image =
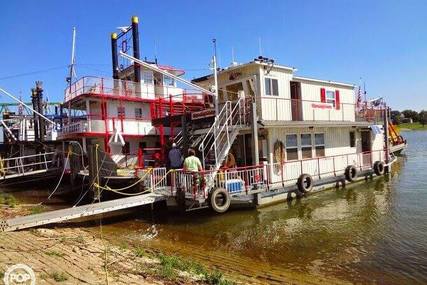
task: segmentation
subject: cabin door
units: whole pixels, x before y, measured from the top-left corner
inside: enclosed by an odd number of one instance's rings
[[[372,165],[372,161],[371,152],[372,149],[371,144],[371,132],[369,131],[361,131],[361,138],[362,156],[362,160],[363,166],[368,166]]]
[[[292,82],[291,80],[290,84],[291,96],[291,104],[292,120],[295,121],[301,121],[302,119],[301,95],[301,86],[300,82]]]

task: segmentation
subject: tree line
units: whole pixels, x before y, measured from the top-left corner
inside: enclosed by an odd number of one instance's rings
[[[393,124],[398,125],[402,123],[405,123],[410,122],[411,118],[413,122],[418,122],[424,126],[427,124],[427,111],[423,110],[419,112],[417,112],[413,110],[405,110],[401,112],[396,110],[392,110],[394,111],[391,111],[391,119],[393,123]]]

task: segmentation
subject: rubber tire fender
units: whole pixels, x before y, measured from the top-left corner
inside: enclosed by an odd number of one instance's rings
[[[231,203],[231,198],[229,193],[226,189],[222,188],[216,188],[211,191],[211,192],[209,196],[209,202],[211,209],[217,213],[222,213],[226,212],[229,208]],[[223,195],[224,200],[225,200],[223,204],[219,205],[216,200],[216,199],[219,195]]]
[[[353,182],[357,176],[357,170],[355,166],[354,165],[350,165],[346,167],[345,172],[345,177],[348,182]]]
[[[307,174],[301,174],[298,179],[297,182],[297,186],[299,191],[302,193],[310,192],[313,188],[313,179],[311,175]],[[307,182],[307,186],[306,184]]]
[[[185,191],[180,187],[178,187],[176,191],[175,198],[178,208],[180,212],[185,212],[186,208]]]
[[[385,172],[385,165],[383,161],[376,161],[374,164],[374,173],[378,176],[382,176]]]

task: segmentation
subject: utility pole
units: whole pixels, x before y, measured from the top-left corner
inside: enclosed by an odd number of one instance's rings
[[[217,117],[219,113],[218,102],[218,86],[217,67],[217,58],[216,43],[216,39],[215,39],[212,40],[214,49],[213,61],[214,75],[215,95],[214,101],[215,109],[215,116]]]

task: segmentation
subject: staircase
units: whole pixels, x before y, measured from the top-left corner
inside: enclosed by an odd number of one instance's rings
[[[216,118],[213,124],[201,141],[198,149],[202,156],[202,162],[205,169],[206,169],[206,160],[210,160],[212,163],[211,171],[206,179],[208,187],[212,186],[217,172],[221,166],[238,134],[240,129],[245,125],[245,98],[241,98],[236,102],[227,101]]]

